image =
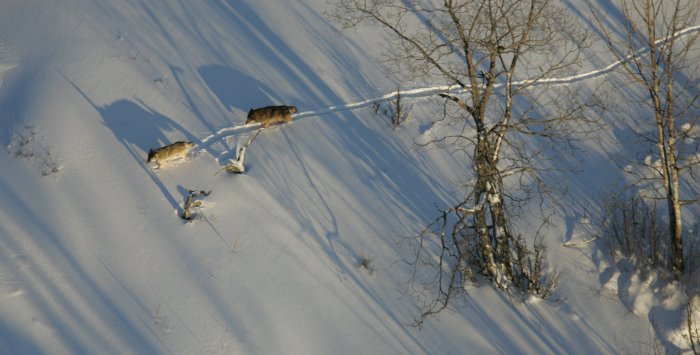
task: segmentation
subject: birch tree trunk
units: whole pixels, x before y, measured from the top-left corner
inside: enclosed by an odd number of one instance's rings
[[[697,158],[698,147],[685,144],[700,137],[700,132],[680,127],[696,127],[700,122],[700,95],[696,84],[700,77],[696,58],[691,55],[693,48],[697,49],[698,32],[681,36],[680,31],[695,24],[698,17],[698,5],[696,0],[619,0],[618,3],[624,16],[621,35],[616,35],[608,26],[604,25],[603,16],[589,3],[609,50],[621,64],[622,71],[628,83],[632,83],[646,94],[642,100],[634,101],[635,109],[648,108],[647,121],[628,121],[629,129],[637,134],[655,150],[658,164],[643,162],[631,162],[640,169],[624,169],[635,178],[635,185],[646,190],[642,196],[648,199],[660,199],[666,201],[668,220],[668,231],[671,238],[671,271],[676,279],[680,279],[685,269],[684,256],[683,205],[697,202],[700,191],[692,186],[698,186],[697,169],[700,162]]]
[[[461,93],[443,93],[446,116],[471,128],[454,135],[436,138],[428,143],[468,151],[472,156],[463,164],[475,177],[465,185],[464,198],[450,207],[440,211],[439,217],[420,234],[415,249],[415,259],[408,262],[415,267],[426,265],[436,274],[434,279],[425,281],[428,300],[420,319],[444,309],[455,295],[464,294],[465,285],[476,275],[484,275],[500,288],[507,290],[513,285],[525,293],[538,293],[548,287],[537,287],[539,283],[554,284],[545,281],[544,248],[531,254],[523,239],[512,235],[508,203],[513,201],[511,192],[523,181],[516,178],[525,174],[536,180],[533,153],[519,143],[517,135],[543,136],[555,140],[572,134],[564,122],[581,121],[580,104],[576,98],[559,100],[572,103],[565,111],[557,107],[542,108],[547,114],[537,112],[540,104],[530,89],[534,86],[547,86],[546,78],[577,67],[581,43],[586,43],[585,34],[576,30],[575,21],[551,0],[433,0],[429,1],[397,0],[339,0],[335,10],[331,15],[334,21],[346,29],[364,24],[380,26],[386,30],[389,50],[386,54],[389,71],[414,84],[419,80],[461,87]],[[526,106],[521,110],[513,109],[517,98]],[[515,187],[504,181],[508,176],[517,182]],[[429,247],[431,240],[440,245],[435,249]],[[536,262],[530,259],[534,254],[541,259]]]

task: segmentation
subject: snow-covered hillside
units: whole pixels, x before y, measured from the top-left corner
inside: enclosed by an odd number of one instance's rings
[[[591,143],[587,152],[570,160],[581,173],[562,176],[577,207],[559,213],[547,233],[551,263],[564,274],[553,300],[519,303],[487,285],[472,289],[465,303],[430,319],[419,329],[409,325],[415,315],[414,298],[403,292],[413,270],[400,261],[408,255],[399,239],[416,233],[435,217],[436,206],[445,206],[461,196],[459,184],[469,174],[452,152],[436,149],[418,149],[414,142],[430,131],[429,100],[420,99],[436,87],[416,91],[412,118],[397,130],[370,108],[370,101],[396,90],[397,83],[384,75],[376,59],[381,55],[380,29],[339,32],[323,15],[330,5],[324,0],[148,1],[5,0],[0,3],[0,140],[7,151],[0,155],[0,353],[328,354],[645,353],[657,335],[651,324],[652,312],[672,324],[683,299],[657,297],[639,280],[610,264],[593,243],[582,248],[565,248],[560,243],[588,239],[592,233],[586,219],[606,188],[622,178],[596,143]],[[253,132],[252,127],[241,127],[250,108],[279,104],[297,105],[296,121],[262,131],[247,151],[245,175],[215,174]],[[187,161],[157,170],[144,163],[149,150],[180,140],[189,140],[198,145]],[[178,217],[189,190],[213,191],[203,202],[198,222],[185,223]],[[609,62],[592,55],[586,68],[594,79]],[[364,257],[371,261],[369,270],[358,265]],[[656,291],[676,296],[677,290],[665,289]],[[586,10],[582,0],[569,6]]]

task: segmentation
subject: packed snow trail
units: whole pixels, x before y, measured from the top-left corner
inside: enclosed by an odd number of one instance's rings
[[[466,92],[470,87],[469,85],[463,88],[455,84],[393,91],[378,97],[346,104],[330,106],[326,108],[301,112],[292,115],[293,121],[319,116],[330,113],[360,109],[376,103],[395,99],[399,95],[404,98],[421,98],[439,94],[452,93],[457,94]],[[544,85],[565,85],[606,75],[627,61],[645,52],[648,48],[644,47],[627,56],[621,60],[616,61],[603,68],[563,77],[516,81],[512,85],[517,86],[531,85],[535,86]],[[225,139],[242,133],[246,133],[257,129],[262,125],[255,123],[222,128],[217,132],[206,137],[200,141],[204,144],[216,139]],[[700,25],[695,25],[677,32],[673,36],[657,40],[654,44],[661,44],[673,39],[680,38],[692,33],[700,31]],[[225,151],[213,158],[218,162],[220,158],[229,152]],[[503,87],[504,83],[496,83],[495,88]]]

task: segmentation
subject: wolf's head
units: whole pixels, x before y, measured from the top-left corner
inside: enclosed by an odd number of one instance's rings
[[[292,113],[297,113],[298,111],[297,107],[295,106],[289,106],[289,112]]]
[[[150,163],[155,157],[155,151],[152,149],[150,149],[148,155],[147,159],[147,163]]]
[[[246,124],[251,123],[256,121],[254,113],[254,109],[250,109],[247,116]]]

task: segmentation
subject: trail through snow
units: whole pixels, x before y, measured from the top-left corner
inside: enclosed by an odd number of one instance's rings
[[[299,112],[292,115],[293,121],[314,117],[337,112],[354,110],[366,107],[375,103],[392,100],[399,96],[416,99],[444,93],[464,93],[471,86],[463,87],[456,85],[442,85],[437,86],[417,88],[393,91],[377,97],[355,102],[330,106],[322,109]],[[535,86],[544,85],[568,85],[575,82],[597,78],[608,74],[628,60],[645,52],[647,48],[645,47],[637,50],[632,54],[620,60],[615,61],[605,67],[569,76],[516,81],[512,85],[517,86],[531,85]],[[201,140],[200,144],[193,149],[200,148],[201,144],[207,144],[214,140],[226,139],[241,134],[250,132],[260,127],[260,123],[253,123],[223,128]],[[700,24],[683,29],[677,32],[672,36],[655,41],[656,44],[664,43],[670,40],[683,37],[692,33],[700,31]],[[213,158],[218,162],[221,157],[230,152],[224,151]],[[501,87],[505,84],[499,83],[495,87]]]

